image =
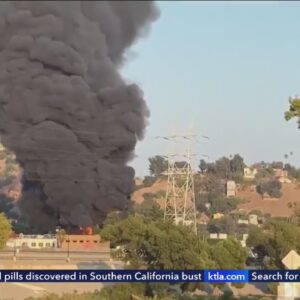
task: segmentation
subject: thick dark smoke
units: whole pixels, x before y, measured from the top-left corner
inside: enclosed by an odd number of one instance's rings
[[[86,226],[101,222],[109,211],[126,209],[134,183],[134,170],[126,165],[133,155],[136,142],[143,137],[148,115],[148,111],[140,89],[135,85],[127,85],[117,70],[124,61],[124,53],[138,37],[146,33],[150,24],[158,15],[155,5],[149,1],[140,2],[128,1],[117,2],[101,1],[13,1],[0,3],[0,132],[3,144],[14,152],[24,171],[23,178],[23,192],[20,206],[33,228],[46,232],[59,224],[65,226]]]

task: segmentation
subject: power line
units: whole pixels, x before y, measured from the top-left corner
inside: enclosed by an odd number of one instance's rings
[[[193,172],[191,166],[192,157],[196,155],[191,152],[189,146],[188,149],[185,153],[179,153],[177,152],[171,153],[167,156],[168,162],[168,170],[162,174],[168,175],[167,185],[167,189],[165,201],[164,220],[166,221],[170,219],[177,224],[183,224],[191,227],[193,231],[197,234],[196,219],[196,211],[195,202],[194,183]],[[161,138],[170,142],[174,142],[174,140],[181,139],[187,140],[191,142],[195,140],[197,136],[196,134],[179,135],[175,134],[174,135],[158,137],[156,138]],[[179,166],[174,159],[174,157],[185,157],[185,161],[183,166]]]

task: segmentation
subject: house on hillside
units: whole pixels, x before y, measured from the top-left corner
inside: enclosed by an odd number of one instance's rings
[[[227,233],[210,233],[209,235],[209,239],[219,239],[224,240],[228,238],[228,237]]]
[[[255,214],[251,214],[248,216],[249,224],[253,225],[257,225],[259,224],[258,220],[258,216]]]
[[[238,219],[238,222],[236,223],[241,224],[248,225],[249,224],[249,220],[245,219]]]
[[[243,234],[242,236],[242,240],[240,241],[242,246],[242,247],[246,247],[246,242],[248,238],[248,234]]]
[[[293,182],[288,178],[288,171],[281,169],[273,169],[275,178],[282,183],[289,183]]]
[[[226,186],[226,196],[229,197],[235,197],[236,195],[236,185],[235,181],[227,181]]]
[[[216,213],[214,214],[213,214],[212,218],[216,220],[216,219],[220,219],[224,217],[224,214],[220,213]]]
[[[256,168],[252,168],[246,167],[244,169],[244,179],[252,180],[256,178],[255,177],[257,173],[257,169]]]
[[[201,225],[207,225],[210,219],[205,213],[201,213],[199,217],[197,219],[197,223]]]

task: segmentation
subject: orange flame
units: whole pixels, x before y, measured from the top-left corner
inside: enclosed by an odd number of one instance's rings
[[[80,227],[81,231],[82,234],[87,235],[91,235],[93,234],[93,230],[91,226],[86,226],[84,227]]]

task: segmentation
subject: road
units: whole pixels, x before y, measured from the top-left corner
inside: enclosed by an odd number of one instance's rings
[[[105,260],[110,258],[110,252],[103,252],[71,251],[69,253],[64,251],[33,251],[27,250],[25,251],[23,250],[16,254],[16,261],[26,260],[30,260],[53,261],[53,260],[58,261],[58,260],[65,261],[69,257],[73,261],[98,261]],[[14,255],[14,251],[0,251],[0,261],[8,261],[13,259]]]
[[[99,290],[105,285],[101,283],[0,283],[0,300],[23,300],[29,297],[37,297],[48,294],[53,293],[60,294],[67,293],[71,293],[75,291],[79,293],[92,291]]]

